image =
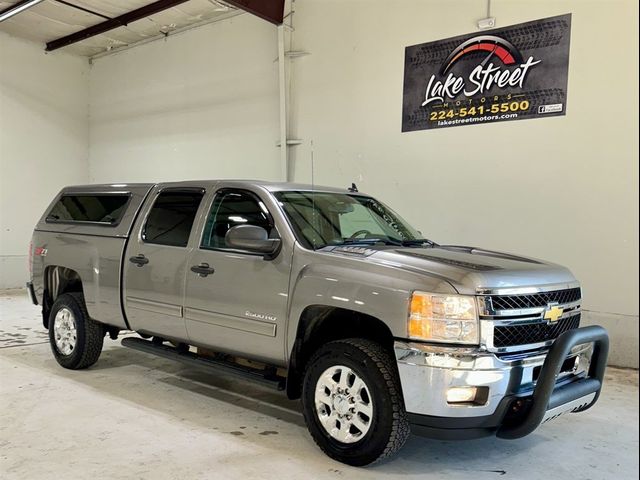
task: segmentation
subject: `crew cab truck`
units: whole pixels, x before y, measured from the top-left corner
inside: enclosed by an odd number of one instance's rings
[[[31,282],[27,285],[33,302],[42,306],[42,321],[48,330],[53,356],[62,367],[79,370],[97,362],[106,336],[116,339],[121,330],[138,332],[122,339],[122,345],[208,369],[244,376],[301,399],[305,421],[315,442],[327,455],[346,464],[362,466],[390,457],[402,447],[411,431],[436,438],[473,438],[490,435],[513,439],[529,434],[541,424],[564,413],[585,411],[596,402],[601,391],[608,350],[607,332],[599,326],[580,328],[581,288],[569,269],[539,260],[471,247],[442,245],[425,238],[385,204],[352,188],[343,190],[291,184],[228,180],[149,184],[88,185],[63,188],[35,227],[31,247]]]

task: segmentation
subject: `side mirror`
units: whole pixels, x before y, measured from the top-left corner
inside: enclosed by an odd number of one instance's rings
[[[253,225],[240,225],[232,227],[228,230],[225,236],[225,242],[228,247],[268,255],[273,255],[278,251],[281,241],[279,238],[268,238],[268,233],[264,228]]]

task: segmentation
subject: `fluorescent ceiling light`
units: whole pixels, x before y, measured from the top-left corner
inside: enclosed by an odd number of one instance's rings
[[[28,0],[26,1],[20,2],[7,9],[0,14],[0,22],[4,21],[23,11],[36,5],[37,4],[42,2],[44,0]]]

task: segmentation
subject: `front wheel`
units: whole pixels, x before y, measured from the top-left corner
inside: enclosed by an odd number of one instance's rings
[[[62,367],[75,370],[86,368],[94,364],[98,359],[102,350],[105,332],[103,325],[91,319],[87,311],[82,293],[74,293],[62,294],[57,298],[51,310],[48,323],[50,345],[55,358]]]
[[[364,466],[391,457],[403,446],[409,436],[410,430],[402,396],[397,370],[392,357],[377,343],[362,339],[347,339],[327,343],[314,354],[307,365],[303,383],[302,401],[305,420],[313,439],[327,455],[343,463],[355,466]]]

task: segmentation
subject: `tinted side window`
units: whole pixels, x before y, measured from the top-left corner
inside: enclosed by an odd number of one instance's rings
[[[97,222],[109,225],[116,225],[121,218],[126,208],[129,196],[125,194],[113,195],[95,195],[88,194],[84,195],[63,195],[54,206],[46,218],[46,222]]]
[[[164,191],[158,196],[148,216],[142,234],[144,242],[149,243],[182,247],[187,245],[191,229],[204,192]]]
[[[207,248],[226,248],[225,235],[230,228],[239,225],[255,225],[264,228],[271,235],[274,231],[270,216],[266,207],[256,196],[247,192],[226,190],[219,192],[215,197],[205,228],[201,246]]]

